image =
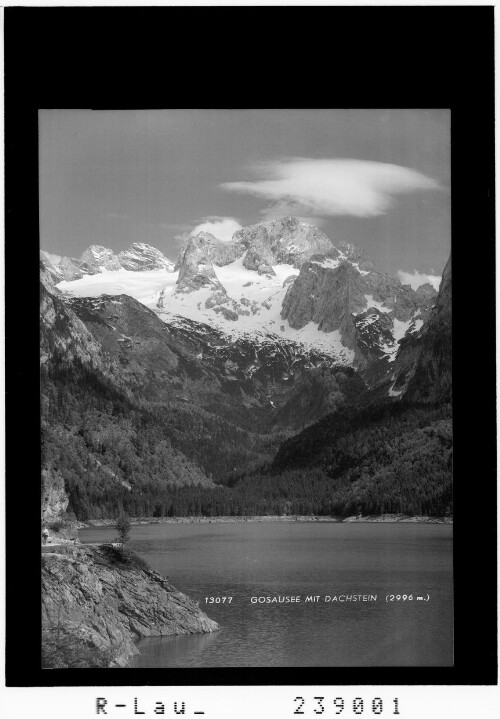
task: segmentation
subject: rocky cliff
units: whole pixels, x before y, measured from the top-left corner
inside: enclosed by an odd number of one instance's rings
[[[57,268],[63,276],[64,280],[68,281],[68,282],[80,279],[85,275],[80,268],[80,261],[74,258],[63,257],[58,264]]]
[[[42,556],[42,618],[44,665],[48,667],[101,666],[126,666],[133,655],[138,653],[133,641],[142,637],[217,631],[218,625],[202,612],[195,603],[175,588],[170,581],[151,569],[136,555],[125,549],[105,546],[67,545],[47,547]]]
[[[204,286],[210,286],[217,291],[226,292],[218,280],[213,267],[211,255],[214,245],[217,241],[210,233],[200,233],[190,239],[178,258],[176,266],[179,270],[177,282],[177,291],[191,292],[199,289]]]
[[[401,339],[392,369],[390,380],[389,396],[416,402],[451,401],[451,314],[452,310],[451,297],[452,280],[451,275],[451,257],[444,270],[437,298],[426,319],[416,332],[409,333]],[[425,292],[425,286],[418,289]]]
[[[84,363],[100,365],[102,357],[99,346],[95,341],[85,325],[67,305],[52,286],[42,274],[40,286],[40,361],[43,366],[57,354],[64,356],[65,363],[70,363],[76,359]]]
[[[237,242],[226,243],[219,240],[209,233],[202,232],[190,238],[180,254],[175,267],[178,272],[176,295],[196,292],[201,289],[205,289],[205,294],[199,298],[198,307],[202,305],[206,308],[232,322],[237,321],[240,315],[250,315],[250,311],[247,307],[253,303],[240,303],[231,298],[219,280],[214,269],[214,265],[222,266],[232,263],[245,251],[245,247]],[[157,303],[158,310],[165,309],[169,304],[169,298],[162,290]]]
[[[121,267],[118,257],[114,254],[112,250],[98,245],[92,245],[82,253],[80,260],[80,269],[86,274],[96,274],[104,270],[118,271]]]
[[[118,253],[118,259],[122,268],[132,271],[147,271],[160,269],[173,270],[173,263],[159,250],[145,243],[134,243],[126,250]]]
[[[427,322],[422,329],[418,357],[405,394],[405,399],[417,402],[451,401],[452,373],[452,276],[451,256],[444,270],[438,296]]]
[[[59,268],[54,266],[43,251],[40,251],[40,270],[41,276],[44,276],[50,278],[50,283],[52,286],[60,282],[64,279],[64,276]]]
[[[292,328],[299,329],[311,322],[317,325],[319,330],[328,333],[338,331],[344,345],[354,351],[354,365],[365,373],[366,378],[371,383],[388,372],[398,350],[400,339],[419,330],[428,315],[435,291],[428,285],[415,291],[408,285],[402,285],[399,280],[373,270],[373,264],[364,251],[354,245],[345,243],[331,250],[328,255],[315,255],[303,263],[299,275],[289,288],[283,301],[281,317],[287,320]]]
[[[232,242],[241,243],[247,250],[243,264],[247,269],[256,270],[261,274],[273,272],[272,266],[279,264],[288,264],[298,268],[314,254],[327,253],[334,247],[328,237],[315,226],[300,221],[294,217],[284,217],[279,219],[274,219],[244,228],[233,235]]]
[[[64,480],[58,471],[52,468],[43,468],[41,475],[41,494],[42,524],[59,520],[67,509],[69,502],[69,498],[66,491]]]
[[[224,266],[243,256],[243,266],[249,270],[254,270],[261,274],[274,275],[273,265],[288,264],[298,268],[314,254],[330,252],[334,248],[329,238],[316,227],[291,216],[263,222],[243,228],[235,233],[230,242],[223,242],[209,233],[203,232],[189,239],[176,264],[176,269],[180,270],[179,281],[184,273],[184,266],[194,265],[203,252],[202,265],[212,263],[218,266]],[[207,277],[211,276],[208,268]]]

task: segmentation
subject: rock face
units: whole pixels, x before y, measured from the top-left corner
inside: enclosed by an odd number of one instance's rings
[[[141,271],[162,269],[173,271],[173,263],[165,257],[161,251],[145,243],[133,243],[128,249],[119,253],[118,258],[120,264],[124,269],[132,271]]]
[[[243,256],[243,266],[248,269],[255,270],[260,274],[274,274],[272,266],[278,264],[289,264],[298,268],[307,259],[316,253],[329,252],[333,246],[329,239],[316,227],[300,221],[292,217],[285,217],[256,224],[237,231],[230,242],[223,242],[209,233],[203,232],[189,239],[176,264],[176,268],[183,272],[183,266],[195,261],[202,247],[205,263],[209,260],[217,266],[224,266]]]
[[[40,288],[40,356],[41,365],[51,361],[56,354],[64,356],[65,362],[69,363],[76,360],[85,364],[96,366],[101,366],[102,350],[85,325],[65,303],[62,299],[41,283]]]
[[[173,263],[159,250],[145,243],[133,243],[127,250],[119,252],[117,256],[111,249],[98,245],[92,245],[84,251],[79,259],[63,257],[56,266],[52,266],[46,257],[41,252],[41,258],[49,271],[53,274],[55,283],[65,280],[69,282],[80,279],[85,275],[93,275],[105,271],[117,271],[122,268],[132,271],[145,271],[163,269],[173,272]]]
[[[209,286],[214,289],[225,294],[225,290],[219,282],[215,273],[210,255],[213,247],[213,241],[217,240],[208,233],[201,233],[189,239],[186,246],[180,255],[176,266],[179,270],[179,275],[177,281],[177,287],[178,291],[191,292],[199,289],[204,286]]]
[[[52,286],[62,281],[64,277],[61,271],[56,267],[52,263],[46,256],[41,250],[40,255],[41,269],[41,274],[43,273],[45,277],[50,277],[50,283]]]
[[[83,252],[80,258],[80,269],[86,274],[96,274],[104,270],[118,271],[121,267],[120,262],[118,258],[112,250],[98,245],[91,245],[88,249]]]
[[[283,302],[281,317],[288,320],[293,328],[300,329],[310,322],[318,324],[318,329],[328,332],[340,329],[348,347],[352,347],[354,343],[354,326],[352,314],[363,310],[367,303],[359,283],[359,272],[346,262],[332,268],[330,259],[317,254],[312,260],[305,263],[299,275],[288,291]]]
[[[85,275],[79,267],[79,260],[71,259],[67,257],[63,257],[60,261],[57,267],[63,276],[64,280],[68,281],[72,281],[80,279]]]
[[[55,286],[54,275],[47,266],[41,256],[40,261],[40,281],[41,285],[48,291],[55,294],[59,294],[59,290]]]
[[[450,401],[452,384],[452,273],[450,257],[444,270],[436,303],[432,310],[419,338],[416,363],[410,376],[404,398],[410,401],[425,402]]]
[[[408,285],[403,286],[399,280],[373,270],[373,264],[364,251],[351,244],[342,244],[327,255],[315,255],[303,264],[299,275],[289,288],[283,301],[281,316],[295,329],[300,329],[311,322],[324,332],[339,331],[344,345],[355,352],[354,365],[365,371],[370,368],[368,379],[373,382],[389,371],[389,363],[394,361],[399,341],[404,335],[418,330],[428,314],[434,290],[430,285],[417,293]]]
[[[217,631],[218,625],[202,612],[194,602],[175,588],[170,581],[148,567],[128,552],[104,546],[67,545],[52,547],[42,554],[42,624],[46,651],[57,642],[56,636],[74,637],[74,644],[84,643],[86,647],[101,653],[108,652],[109,666],[126,666],[130,657],[138,653],[133,640],[144,637]],[[69,659],[60,653],[62,660]],[[70,658],[66,666],[72,666]]]
[[[250,314],[248,310],[242,308],[238,302],[228,296],[226,290],[218,279],[214,269],[215,260],[221,265],[234,261],[235,258],[231,248],[208,233],[203,232],[191,238],[179,256],[176,266],[179,270],[176,293],[192,293],[204,288],[209,292],[202,299],[205,308],[212,310],[217,314],[221,314],[226,320],[237,321],[240,314]],[[164,309],[168,303],[165,297],[165,293],[161,291],[157,304],[158,309]]]
[[[300,221],[293,217],[284,217],[250,226],[236,232],[233,236],[232,242],[241,243],[247,250],[243,264],[248,269],[257,270],[261,275],[272,271],[272,265],[281,264],[289,264],[298,268],[314,254],[329,252],[333,246],[328,237],[315,226]]]
[[[347,242],[342,242],[336,248],[340,254],[339,256],[349,261],[362,272],[365,271],[371,272],[376,270],[371,259],[363,248],[359,248],[355,244]]]
[[[244,244],[234,239],[230,242],[225,242],[214,238],[215,242],[211,242],[209,249],[209,255],[215,265],[222,267],[231,263],[243,255],[246,249]]]
[[[44,523],[59,519],[67,509],[69,501],[65,488],[64,481],[57,470],[52,470],[42,469],[42,522]]]
[[[225,289],[218,279],[214,269],[214,265],[223,266],[236,260],[246,248],[239,243],[226,243],[219,240],[209,233],[202,232],[190,238],[187,244],[179,256],[175,268],[179,270],[177,282],[177,293],[191,293],[204,288],[208,290],[208,295],[202,298],[204,307],[220,315],[226,320],[237,321],[240,315],[249,315],[250,311],[240,303],[229,297]],[[168,305],[168,300],[165,296],[165,292],[161,292],[157,304],[159,310],[165,309]]]

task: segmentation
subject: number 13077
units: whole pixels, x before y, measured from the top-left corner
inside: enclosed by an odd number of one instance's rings
[[[377,715],[388,714],[399,715],[399,699],[385,700],[379,697],[371,699],[364,699],[359,697],[349,700],[338,696],[333,699],[329,699],[325,697],[317,696],[307,700],[303,697],[299,697],[294,698],[295,706],[294,715],[317,714],[338,715],[345,712],[356,715],[369,714]]]

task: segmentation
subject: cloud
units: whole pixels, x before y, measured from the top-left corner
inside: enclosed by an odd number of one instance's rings
[[[207,218],[204,222],[197,225],[190,233],[191,236],[195,235],[201,232],[206,232],[210,233],[222,241],[230,241],[234,233],[242,228],[242,226],[236,218],[228,217],[221,217],[213,216]]]
[[[421,273],[415,270],[411,273],[400,270],[397,272],[402,284],[409,284],[415,290],[420,286],[429,282],[438,292],[441,279],[441,276],[429,274]]]
[[[264,162],[250,168],[256,179],[244,181],[221,183],[224,190],[253,195],[270,201],[271,205],[262,212],[270,217],[278,212],[285,215],[326,217],[340,215],[367,217],[385,214],[393,204],[395,196],[420,191],[441,189],[440,183],[415,170],[393,164],[349,159],[321,159],[289,158],[284,160]]]

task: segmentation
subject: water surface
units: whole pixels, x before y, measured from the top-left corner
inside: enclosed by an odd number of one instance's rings
[[[452,525],[397,523],[277,522],[206,523],[145,525],[132,527],[130,545],[155,569],[169,577],[175,586],[198,602],[208,615],[221,625],[217,633],[140,640],[134,666],[146,667],[371,666],[452,666],[453,657]],[[93,528],[80,531],[81,542],[109,541],[117,535],[113,528]],[[251,597],[301,597],[301,602],[252,604]],[[377,601],[325,601],[325,596],[376,595]],[[231,603],[206,604],[206,597],[232,597]],[[386,603],[386,595],[406,595],[414,598]],[[307,596],[319,597],[318,602],[305,602]]]

